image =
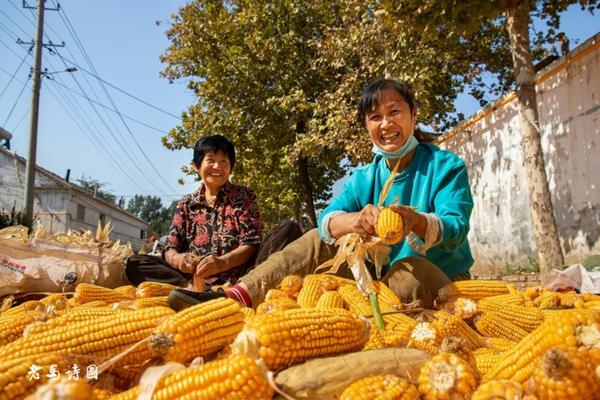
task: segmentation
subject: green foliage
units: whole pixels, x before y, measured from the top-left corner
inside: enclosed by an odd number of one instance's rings
[[[28,219],[27,219],[25,214],[21,211],[16,211],[15,206],[13,206],[10,212],[9,212],[4,209],[0,210],[0,229],[8,227],[13,226],[21,225],[30,227],[28,223]]]
[[[155,235],[159,237],[167,234],[173,217],[177,201],[173,201],[169,207],[163,207],[161,199],[156,196],[150,196],[136,195],[130,199],[127,205],[127,211],[135,215],[149,224],[148,231],[148,235]]]
[[[99,181],[90,177],[86,177],[83,173],[81,178],[77,179],[77,183],[85,190],[94,195],[110,203],[117,205],[117,200],[116,196],[108,191],[102,189],[107,185]]]

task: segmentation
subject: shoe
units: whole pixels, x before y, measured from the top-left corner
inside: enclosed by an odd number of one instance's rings
[[[170,307],[177,312],[194,305],[218,298],[223,298],[227,297],[224,290],[220,289],[215,291],[207,290],[199,292],[183,289],[173,289],[168,296],[168,303]]]

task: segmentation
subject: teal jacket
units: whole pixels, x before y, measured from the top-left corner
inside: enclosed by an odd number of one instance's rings
[[[394,183],[383,205],[389,205],[395,198],[399,199],[398,204],[416,207],[418,212],[433,213],[440,219],[443,230],[441,240],[428,250],[425,257],[451,277],[468,271],[473,264],[473,260],[467,238],[469,230],[469,220],[473,205],[466,165],[458,156],[428,143],[419,143],[414,158],[407,168],[395,176]],[[327,241],[331,239],[329,232],[324,232],[323,219],[330,213],[361,211],[368,204],[377,204],[381,190],[390,175],[390,171],[383,156],[376,155],[372,163],[355,169],[340,195],[336,197],[320,215],[318,222],[319,232],[323,240]],[[390,255],[391,264],[400,259],[420,255],[405,240],[392,247]],[[390,268],[386,265],[384,273]]]

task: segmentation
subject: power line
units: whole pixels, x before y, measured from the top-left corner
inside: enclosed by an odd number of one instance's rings
[[[26,35],[29,35],[29,33],[27,32],[18,24],[7,14],[4,11],[0,10],[0,14],[1,13],[18,28]],[[18,7],[17,10],[21,11]],[[10,3],[15,7],[14,4]],[[21,13],[24,15],[26,14]],[[17,36],[16,34],[15,36]]]
[[[22,59],[19,65],[13,74],[12,74],[10,79],[0,94],[0,99],[2,96],[5,92],[14,79],[15,75],[17,74],[24,62],[28,55],[28,53],[26,53]]]
[[[3,41],[0,38],[0,43],[3,45],[18,58],[20,58],[20,55],[17,53],[8,45]]]
[[[150,166],[170,191],[176,192],[156,167],[139,144],[117,107],[102,81],[100,85],[108,98],[111,104],[117,111],[118,116],[129,134],[131,138]],[[63,20],[75,42],[86,59],[90,67],[95,74],[99,75],[87,53],[84,48],[63,7],[59,12],[59,14]],[[56,53],[62,58],[59,52]]]
[[[23,115],[19,121],[15,126],[12,131],[14,134],[18,128],[30,112],[31,108],[29,107]]]
[[[12,114],[25,89],[30,78],[31,77],[29,77],[26,82],[24,82],[20,92],[15,101],[5,121],[4,122],[3,126],[7,126],[6,125]]]
[[[95,74],[82,67],[73,61],[70,60],[63,56],[63,57],[69,64],[73,64],[75,66],[80,70],[86,73],[104,83],[108,85],[118,91],[146,105],[165,114],[166,114],[181,121],[181,117],[180,117],[162,109],[124,90],[107,81]]]

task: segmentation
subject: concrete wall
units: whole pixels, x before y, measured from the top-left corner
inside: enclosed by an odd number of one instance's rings
[[[567,263],[600,251],[600,95],[600,33],[537,73],[538,108],[546,168],[561,242]],[[527,266],[538,262],[528,197],[528,189],[520,144],[520,123],[514,94],[507,94],[489,107],[479,112],[441,140],[439,146],[453,151],[467,162],[475,202],[469,238],[476,261],[474,271],[494,272],[517,265]]]

